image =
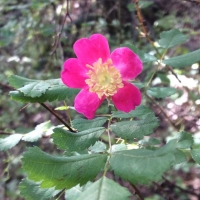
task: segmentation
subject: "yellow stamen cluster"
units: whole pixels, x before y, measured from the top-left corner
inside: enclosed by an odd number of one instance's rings
[[[90,69],[87,74],[90,77],[84,81],[89,85],[89,91],[97,94],[99,98],[101,98],[105,95],[107,97],[112,96],[116,93],[118,89],[123,87],[122,79],[119,71],[114,67],[111,59],[109,59],[104,63],[102,63],[102,59],[100,57],[97,62],[93,63],[93,66],[89,65],[85,65]]]

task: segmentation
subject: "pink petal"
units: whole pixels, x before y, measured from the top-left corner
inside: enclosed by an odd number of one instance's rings
[[[139,74],[141,73],[143,67],[140,59],[133,51],[126,47],[122,47],[114,50],[111,55],[111,58],[115,67],[119,70],[124,81],[125,80],[129,80],[134,78]]]
[[[102,61],[105,62],[109,58],[110,54],[110,52],[108,42],[106,38],[103,35],[99,34],[93,34],[89,39],[85,38],[80,39],[77,41],[75,43],[73,47],[75,53],[78,59],[85,65],[85,64],[89,64],[91,65],[95,62],[100,58],[102,58]]]
[[[81,113],[87,117],[89,119],[93,119],[96,111],[104,99],[99,99],[96,93],[89,92],[88,88],[80,91],[80,93],[76,96],[75,101],[75,108],[77,112]]]
[[[138,88],[136,87],[132,84],[127,82],[122,82],[124,83],[124,87],[119,89],[117,93],[116,94],[112,96],[112,100],[114,104],[118,110],[126,112],[130,112],[131,110],[135,109],[136,106],[140,105],[142,99],[141,94]]]
[[[68,86],[68,87],[75,88],[82,88],[86,86],[85,80],[87,77],[86,72],[87,74],[88,69],[77,59],[73,58],[66,60],[64,64],[64,69],[61,74],[61,78],[64,84]]]

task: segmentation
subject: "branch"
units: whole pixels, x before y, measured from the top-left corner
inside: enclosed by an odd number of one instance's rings
[[[54,45],[53,44],[54,48],[51,54],[49,55],[53,55],[55,53],[60,41],[61,35],[63,31],[64,27],[67,17],[69,17],[69,18],[72,23],[72,19],[70,15],[69,14],[69,0],[67,0],[66,14],[65,15],[64,20],[63,18],[61,29],[59,33],[57,34]]]
[[[155,50],[158,55],[160,55],[159,51],[158,50],[155,46],[154,43],[149,36],[149,33],[148,35],[147,30],[144,24],[144,19],[143,19],[141,11],[138,5],[139,1],[140,0],[133,0],[134,6],[135,4],[137,14],[138,20],[142,28],[143,32],[145,36],[145,37]]]
[[[130,184],[133,188],[135,190],[135,194],[138,195],[138,196],[140,200],[144,200],[144,199],[139,190],[134,184],[130,183]]]
[[[150,95],[145,94],[145,96],[155,104],[167,119],[174,129],[178,131],[178,128],[177,127],[168,116],[163,109],[154,99],[149,96]]]
[[[44,103],[40,103],[40,105],[41,105],[52,114],[63,124],[72,132],[77,132],[73,130],[68,123],[63,120],[56,112],[45,104]]]

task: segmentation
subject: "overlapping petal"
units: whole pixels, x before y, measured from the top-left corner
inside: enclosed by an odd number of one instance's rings
[[[95,62],[100,58],[102,58],[103,63],[104,62],[108,59],[110,55],[110,51],[108,42],[106,38],[103,35],[99,34],[93,34],[89,39],[85,38],[80,39],[77,41],[75,43],[73,47],[75,53],[77,57],[84,65],[88,64],[91,65]]]
[[[123,83],[124,87],[117,87],[117,93],[112,96],[107,97],[111,97],[114,104],[119,111],[129,112],[141,103],[142,98],[139,89],[132,84],[127,82],[134,78],[141,73],[142,69],[142,63],[139,57],[132,51],[129,48],[125,47],[118,48],[110,54],[110,51],[107,39],[103,35],[99,34],[93,34],[89,39],[85,38],[80,39],[74,44],[73,48],[77,58],[69,59],[64,63],[64,69],[61,74],[62,81],[69,87],[74,88],[80,88],[82,89],[75,99],[75,108],[78,112],[83,114],[89,119],[94,118],[96,111],[105,98],[99,98],[96,91],[94,92],[89,92],[92,91],[89,87],[93,87],[95,85],[88,85],[85,81],[90,79],[91,73],[90,71],[90,76],[88,72],[91,69],[102,78],[105,75],[100,73],[102,71],[94,71],[98,69],[92,67],[100,58],[102,61],[102,66],[99,65],[98,67],[105,67],[105,63],[109,63],[108,62],[111,57],[112,63],[112,67],[116,67],[117,70],[119,70]],[[109,71],[110,74],[114,72]]]
[[[143,66],[142,68],[142,63],[139,57],[128,48],[126,47],[122,47],[114,50],[111,55],[111,58],[115,67],[119,70],[123,80],[129,80],[134,78],[141,73]]]
[[[85,80],[87,77],[86,72],[87,74],[88,69],[77,59],[73,58],[69,59],[64,63],[64,69],[61,74],[61,78],[64,83],[65,84],[69,87],[74,88],[82,88],[86,86]]]
[[[74,105],[77,112],[82,113],[84,115],[89,119],[95,118],[94,117],[95,113],[98,108],[104,99],[105,98],[99,99],[96,93],[89,92],[88,88],[85,89],[82,89],[76,97],[75,100],[75,105]]]
[[[127,82],[122,82],[124,83],[124,87],[119,89],[117,93],[116,94],[112,96],[112,100],[114,104],[118,110],[126,112],[130,112],[132,110],[141,103],[142,97],[140,92],[139,89],[132,84]]]

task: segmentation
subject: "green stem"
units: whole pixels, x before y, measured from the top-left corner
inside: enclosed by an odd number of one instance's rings
[[[108,126],[107,130],[108,136],[109,148],[110,152],[109,153],[110,155],[106,163],[104,170],[103,176],[105,176],[109,168],[110,163],[109,162],[110,158],[112,154],[112,146],[110,132],[110,127],[112,119],[112,117],[111,117],[108,122]]]

